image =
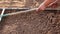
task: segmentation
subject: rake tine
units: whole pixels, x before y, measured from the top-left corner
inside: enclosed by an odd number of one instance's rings
[[[4,7],[0,16],[0,20],[1,22],[5,9]]]

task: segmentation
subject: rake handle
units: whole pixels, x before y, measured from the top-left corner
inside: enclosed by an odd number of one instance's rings
[[[35,9],[24,10],[26,11],[20,11],[12,13],[5,14],[2,16],[7,16],[14,15],[18,14],[23,13],[34,11],[38,8],[33,8]],[[46,11],[48,11],[51,10],[49,11],[54,10],[59,10],[60,12],[60,9],[54,9],[48,8],[46,9],[44,10]]]

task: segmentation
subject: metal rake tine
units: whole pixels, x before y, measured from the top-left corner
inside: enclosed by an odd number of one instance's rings
[[[0,16],[0,20],[1,22],[5,9],[4,7]]]

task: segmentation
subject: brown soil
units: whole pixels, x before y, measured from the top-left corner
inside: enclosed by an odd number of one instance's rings
[[[0,34],[60,34],[60,15],[59,11],[55,12],[57,11],[44,11],[46,12],[41,12],[37,14],[36,12],[31,12],[18,14],[16,15],[3,17],[2,22],[0,22]]]

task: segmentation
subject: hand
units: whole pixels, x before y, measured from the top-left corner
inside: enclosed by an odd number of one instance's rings
[[[43,11],[45,10],[46,6],[43,4],[41,4],[36,11],[38,12]]]
[[[55,3],[50,6],[49,7],[53,8],[57,8],[58,7],[58,3]]]

